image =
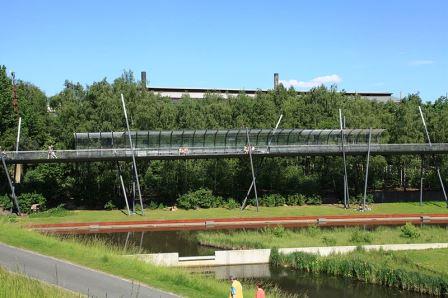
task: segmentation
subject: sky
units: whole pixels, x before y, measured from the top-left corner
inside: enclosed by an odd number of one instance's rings
[[[363,92],[393,92],[396,97],[418,92],[425,101],[432,101],[448,93],[448,0],[394,0],[379,0],[251,1],[174,0],[168,1],[100,1],[49,1],[0,0],[0,64],[15,72],[17,78],[38,85],[49,97],[61,91],[66,80],[88,85],[106,78],[110,81],[120,76],[124,70],[132,70],[138,79],[141,71],[146,71],[151,86],[164,87],[232,88],[241,89],[269,89],[273,87],[273,74],[277,71],[283,84],[304,91],[321,84],[336,84],[340,90]]]

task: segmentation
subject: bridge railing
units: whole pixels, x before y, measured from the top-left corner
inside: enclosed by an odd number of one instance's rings
[[[78,150],[55,150],[55,158],[49,155],[47,151],[33,151],[5,152],[6,156],[6,161],[10,163],[75,161],[116,160],[126,160],[132,157],[132,149],[82,149]],[[149,159],[159,159],[168,158],[172,159],[191,158],[199,158],[230,157],[243,156],[247,155],[247,148],[225,147],[194,147],[190,148],[186,147],[170,148],[139,148],[135,149],[136,158]],[[309,155],[337,155],[342,154],[342,147],[339,145],[279,145],[275,146],[256,146],[253,151],[254,155],[268,156]],[[448,144],[444,143],[436,143],[431,146],[428,144],[372,144],[371,149],[372,154],[427,154],[448,153]],[[349,144],[345,146],[346,153],[351,155],[362,154],[366,154],[367,150],[367,144]]]

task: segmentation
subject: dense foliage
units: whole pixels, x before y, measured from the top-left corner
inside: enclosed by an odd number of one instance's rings
[[[338,128],[338,109],[342,108],[346,116],[348,128],[383,128],[388,129],[382,140],[389,143],[424,142],[423,128],[418,113],[418,105],[422,105],[426,115],[431,137],[434,142],[448,142],[448,98],[441,97],[432,103],[423,103],[417,94],[409,95],[399,103],[390,102],[381,103],[347,95],[334,89],[316,88],[307,94],[297,94],[293,89],[287,90],[282,87],[265,93],[260,93],[254,98],[241,94],[229,100],[209,93],[204,100],[194,100],[185,96],[182,100],[175,102],[146,91],[134,78],[131,72],[126,72],[111,83],[104,79],[89,86],[66,81],[63,90],[54,96],[48,97],[37,87],[22,81],[17,81],[18,115],[12,106],[12,82],[4,67],[0,67],[0,146],[8,151],[14,148],[18,116],[23,120],[20,150],[44,149],[52,143],[56,149],[74,149],[73,132],[102,131],[122,131],[125,126],[119,99],[122,92],[127,100],[132,129],[144,130],[238,128],[243,127],[272,128],[280,114],[284,115],[280,127],[317,128]],[[143,195],[147,205],[152,201],[157,205],[162,202],[166,205],[173,204],[180,195],[202,188],[210,189],[214,195],[241,200],[251,182],[250,167],[247,159],[222,159],[218,160],[193,160],[138,162]],[[55,164],[25,165],[23,182],[17,186],[18,193],[40,193],[46,198],[48,207],[53,207],[63,202],[68,206],[77,206],[102,208],[109,201],[118,207],[123,206],[117,175],[117,164],[113,162],[97,163]],[[342,196],[343,167],[341,157],[290,157],[255,160],[255,165],[258,170],[257,185],[261,197],[266,199],[266,205],[272,203],[269,194],[282,194],[284,198],[303,203],[299,197],[289,197],[289,195],[300,194],[310,197]],[[410,188],[419,186],[420,162],[419,156],[396,156],[390,157],[374,156],[370,161],[369,190],[404,188]],[[365,157],[348,157],[350,192],[354,197],[363,192]],[[439,187],[433,170],[425,173],[425,188]],[[8,192],[6,178],[3,171],[0,175],[0,195]],[[126,170],[125,183],[130,186],[131,177],[130,164],[121,163]],[[442,176],[447,178],[448,170],[445,158],[440,157]],[[429,157],[424,160],[428,168],[434,162]],[[289,202],[279,201],[276,205]]]

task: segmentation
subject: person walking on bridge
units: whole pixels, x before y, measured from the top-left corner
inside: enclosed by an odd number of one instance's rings
[[[243,294],[242,287],[241,283],[237,280],[236,280],[235,276],[231,275],[230,277],[231,285],[229,296],[229,298],[243,298]]]

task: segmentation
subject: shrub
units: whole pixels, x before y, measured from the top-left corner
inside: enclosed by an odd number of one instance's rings
[[[114,203],[113,204],[112,200],[110,200],[104,205],[104,209],[106,210],[110,210],[108,211],[116,209],[116,207]]]
[[[357,243],[371,243],[373,239],[372,234],[368,232],[364,231],[356,230],[351,235],[350,242]]]
[[[350,197],[350,203],[355,204],[359,204],[359,205],[363,204],[363,194],[358,194],[358,195]],[[371,194],[367,194],[366,197],[366,204],[370,204],[374,202],[374,196]]]
[[[314,195],[316,196],[311,196],[306,198],[306,204],[311,205],[321,205],[322,203],[322,198],[320,196]]]
[[[37,213],[33,213],[29,215],[30,218],[34,218],[51,217],[63,217],[71,214],[72,212],[66,209],[65,210],[64,204],[60,204],[60,205],[54,208],[49,209],[43,212]]]
[[[4,195],[0,196],[0,207],[6,210],[12,208],[13,205],[11,200],[8,195]]]
[[[237,201],[232,198],[231,198],[225,203],[224,207],[228,209],[236,209],[240,207],[240,205]]]
[[[403,226],[400,228],[401,232],[401,236],[407,238],[416,238],[420,237],[420,233],[416,227],[412,224],[408,222]]]
[[[305,205],[306,199],[304,195],[300,194],[292,194],[294,195],[289,195],[286,199],[286,204],[290,206],[300,206]]]
[[[29,213],[30,209],[33,204],[39,204],[40,206],[40,210],[44,210],[45,209],[46,201],[45,197],[43,195],[35,193],[22,193],[18,198],[19,205],[22,213]]]
[[[271,195],[266,195],[260,198],[260,202],[259,200],[261,206],[270,207],[282,206],[285,205],[286,201],[284,197],[279,194],[269,194]]]
[[[149,206],[148,204],[148,208],[151,210],[153,210],[157,209],[158,206],[157,205],[154,201],[150,201]]]
[[[211,190],[202,188],[201,189],[181,195],[177,200],[177,205],[179,208],[186,209],[209,208],[214,208],[219,207],[223,205],[223,201],[222,197],[216,196],[213,195]]]

